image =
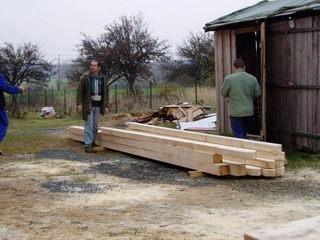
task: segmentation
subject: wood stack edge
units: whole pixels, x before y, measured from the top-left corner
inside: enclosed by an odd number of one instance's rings
[[[129,122],[126,129],[120,129],[105,127],[100,127],[96,143],[103,147],[147,158],[191,169],[193,170],[188,173],[190,177],[202,176],[205,174],[210,174],[218,176],[224,176],[228,175],[237,176],[249,176],[280,177],[284,175],[285,169],[285,154],[282,150],[282,146],[278,144],[235,138],[202,133],[183,131],[131,122]],[[68,134],[75,140],[83,142],[83,127],[75,126],[68,127]]]

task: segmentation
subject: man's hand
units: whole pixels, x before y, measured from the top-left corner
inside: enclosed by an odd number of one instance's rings
[[[20,89],[19,93],[22,94],[27,90],[22,86],[18,88]]]
[[[77,112],[82,112],[82,105],[78,105],[77,110],[79,111]]]
[[[105,114],[106,116],[109,112],[108,108],[105,108]]]

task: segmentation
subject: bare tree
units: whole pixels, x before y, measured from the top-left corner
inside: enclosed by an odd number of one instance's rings
[[[163,68],[166,72],[166,76],[169,81],[180,82],[187,84],[193,84],[196,79],[200,85],[211,84],[209,85],[215,86],[214,75],[215,71],[214,54],[214,43],[212,35],[208,34],[201,33],[197,34],[190,32],[188,39],[182,42],[182,44],[177,46],[177,52],[178,60],[174,60],[166,63]]]
[[[99,61],[101,65],[101,69],[102,73],[108,77],[111,81],[111,83],[113,79],[118,79],[121,77],[116,65],[114,63],[113,57],[112,57],[109,43],[105,41],[103,34],[95,40],[88,36],[84,34],[81,35],[85,38],[81,40],[81,43],[76,46],[80,55],[76,59],[72,61],[72,63],[66,71],[66,75],[70,85],[72,86],[74,85],[76,86],[81,76],[84,72],[89,70],[90,61],[95,60]]]
[[[49,77],[53,75],[53,64],[45,59],[45,54],[40,50],[40,46],[29,42],[18,45],[16,49],[12,43],[5,43],[5,47],[0,47],[0,61],[1,71],[6,78],[9,84],[19,86],[24,82],[31,83],[35,84],[39,86],[47,86],[49,81]]]
[[[157,38],[152,37],[147,25],[144,21],[142,14],[138,14],[137,16],[125,17],[127,16],[122,16],[119,23],[115,22],[105,27],[106,32],[105,36],[106,40],[115,46],[112,50],[112,54],[114,58],[114,61],[121,74],[127,79],[130,91],[134,94],[134,84],[137,78],[146,79],[150,78],[153,75],[150,69],[152,61],[158,60],[162,58],[165,58],[169,47],[166,40],[161,41]]]
[[[30,42],[21,44],[15,48],[13,44],[5,42],[5,47],[0,47],[0,70],[7,80],[10,85],[14,86],[18,86],[25,82],[35,85],[40,86],[47,86],[49,81],[50,81],[49,77],[53,75],[53,65],[45,59],[45,54],[40,50],[40,46],[38,44],[34,44]],[[11,95],[12,99],[12,105],[8,108],[9,114],[16,117],[20,117],[21,113],[16,100],[16,95]]]
[[[84,34],[85,39],[78,45],[79,56],[75,61],[79,69],[83,68],[83,70],[88,69],[89,64],[92,59],[99,60],[101,64],[103,73],[108,76],[110,80],[109,83],[115,82],[120,78],[125,78],[128,82],[130,91],[134,94],[134,84],[137,78],[144,79],[149,79],[152,75],[150,68],[153,61],[166,57],[169,46],[166,40],[161,41],[157,38],[152,37],[147,25],[143,19],[142,14],[138,14],[137,16],[125,17],[127,16],[122,16],[119,21],[105,26],[105,32],[95,40],[85,35]]]

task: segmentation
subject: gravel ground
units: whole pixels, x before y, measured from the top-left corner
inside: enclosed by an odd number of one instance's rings
[[[87,155],[71,150],[49,149],[40,152],[36,157],[40,159],[62,159],[72,161],[77,161],[87,163],[94,163],[90,168],[84,171],[84,174],[104,174],[127,179],[133,181],[137,184],[163,184],[178,185],[192,187],[202,187],[209,186],[224,185],[234,190],[251,193],[257,196],[263,197],[267,195],[277,197],[277,195],[285,196],[286,195],[293,197],[320,197],[320,186],[316,179],[310,179],[307,173],[298,178],[294,177],[279,178],[251,177],[233,177],[229,176],[225,177],[219,177],[211,176],[196,178],[191,178],[187,176],[188,169],[183,168],[160,162],[154,161],[123,153],[114,152],[114,156],[92,155]],[[104,189],[109,189],[116,186],[104,186],[102,188],[90,183],[58,182],[48,182],[42,185],[54,192],[58,192],[65,191],[69,192],[86,193],[100,192]],[[288,175],[295,174],[295,170]],[[77,191],[71,189],[82,189]]]
[[[320,172],[308,169],[288,170],[282,178],[248,177],[218,177],[210,175],[197,178],[187,177],[188,169],[183,168],[111,150],[102,151],[96,154],[87,154],[83,151],[82,144],[66,149],[54,148],[48,143],[52,147],[41,151],[36,155],[30,154],[14,155],[15,161],[6,160],[0,163],[0,239],[76,239],[105,239],[120,240],[125,239],[154,240],[165,239],[236,240],[243,239],[243,234],[275,224],[284,224],[293,221],[315,216],[320,214]],[[47,129],[45,134],[53,134],[63,138],[68,138],[64,129]]]

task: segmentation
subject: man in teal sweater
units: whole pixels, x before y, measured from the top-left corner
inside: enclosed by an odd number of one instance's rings
[[[247,134],[246,125],[249,117],[253,116],[254,112],[254,108],[253,103],[254,99],[260,96],[261,92],[260,86],[257,80],[253,75],[249,74],[245,71],[245,65],[244,61],[240,59],[236,59],[233,66],[235,71],[236,72],[225,77],[223,84],[221,87],[221,95],[224,97],[228,97],[228,102],[230,118],[231,127],[234,134],[237,138],[242,138],[247,139]]]
[[[78,111],[82,113],[83,120],[85,121],[84,132],[84,140],[85,152],[90,153],[96,153],[97,151],[93,148],[97,146],[95,142],[98,132],[99,116],[102,115],[108,114],[109,92],[109,87],[107,79],[100,71],[100,64],[97,60],[93,60],[90,65],[90,71],[85,72],[81,77],[77,89],[77,107]]]

